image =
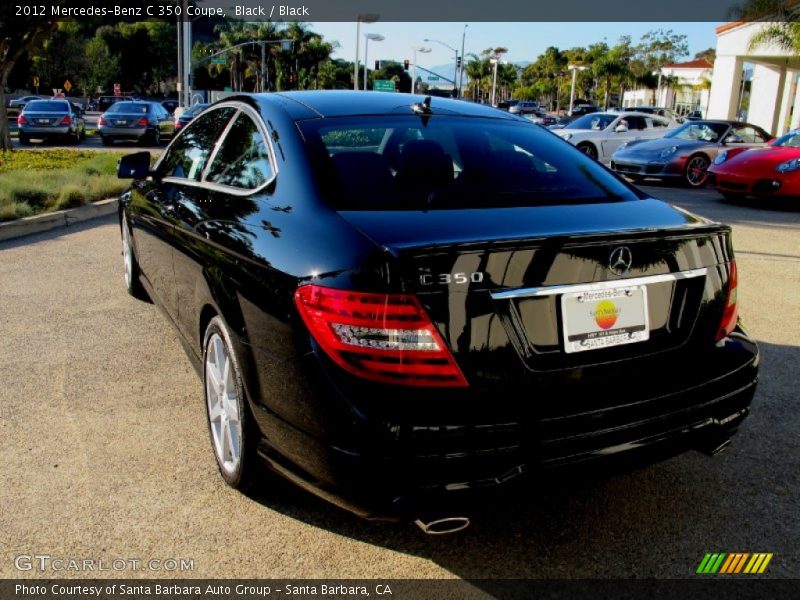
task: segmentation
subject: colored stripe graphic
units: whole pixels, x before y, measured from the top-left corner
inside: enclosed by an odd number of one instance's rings
[[[765,572],[767,566],[773,557],[773,553],[706,553],[696,571],[697,574],[760,574]]]

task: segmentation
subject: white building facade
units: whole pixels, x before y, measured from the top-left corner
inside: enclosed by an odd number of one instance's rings
[[[753,65],[747,121],[759,126],[776,136],[800,126],[800,95],[797,82],[800,71],[800,57],[787,50],[774,46],[762,46],[750,49],[750,39],[764,27],[764,22],[731,22],[717,28],[717,44],[707,118],[718,119],[736,119],[742,94],[744,62]]]
[[[633,108],[637,106],[656,106],[673,109],[677,113],[682,115],[698,110],[705,114],[709,100],[709,82],[711,81],[713,64],[703,59],[666,65],[661,70],[663,84],[660,88],[655,90],[645,88],[625,91],[623,98],[623,108]]]

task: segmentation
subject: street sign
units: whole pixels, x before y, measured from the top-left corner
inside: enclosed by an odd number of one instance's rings
[[[72,88],[72,85],[70,81],[66,79],[63,85],[63,89],[65,89],[68,94]]]
[[[373,80],[373,91],[391,92],[395,92],[396,90],[395,82],[392,80]]]
[[[227,64],[227,61],[225,57],[220,56],[216,56],[211,58],[211,63],[214,64],[223,65]]]
[[[116,81],[113,85],[113,89],[115,97],[116,96],[121,96],[121,84],[117,82]]]
[[[438,76],[434,75],[428,75],[427,78],[428,81],[438,81],[440,78]]]
[[[32,78],[33,86],[38,88],[40,84],[40,80],[38,76],[35,76]]]

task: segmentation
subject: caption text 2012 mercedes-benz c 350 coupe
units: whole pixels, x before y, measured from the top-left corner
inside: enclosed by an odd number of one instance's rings
[[[725,446],[748,412],[757,381],[758,349],[738,322],[737,275],[729,228],[650,198],[549,131],[505,112],[464,102],[404,94],[327,91],[234,96],[208,108],[176,137],[153,167],[146,151],[122,158],[118,175],[135,180],[119,201],[126,283],[131,294],[150,297],[169,318],[202,378],[212,447],[224,480],[239,489],[251,482],[263,462],[288,479],[364,517],[417,520],[428,533],[450,532],[467,526],[466,508],[493,490],[515,490],[548,474],[570,472],[575,466],[650,461],[694,448],[712,454]]]

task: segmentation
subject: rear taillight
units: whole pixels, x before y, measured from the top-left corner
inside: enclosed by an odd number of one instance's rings
[[[180,120],[177,120],[175,123],[175,129],[177,130],[182,128],[183,124]]]
[[[21,114],[17,116],[17,125],[23,125],[27,124],[27,121],[25,117]]]
[[[107,125],[107,122],[105,118],[101,116],[98,120],[98,126],[103,126]]]
[[[148,125],[148,121],[146,117],[143,117],[139,120],[137,125],[141,127],[145,127]]]
[[[415,296],[404,294],[377,294],[337,290],[316,285],[299,287],[295,294],[295,303],[300,315],[316,341],[330,358],[339,366],[357,376],[380,382],[414,386],[465,387],[468,383],[432,322]]]
[[[736,262],[731,260],[730,265],[728,281],[728,290],[726,298],[726,302],[720,326],[716,338],[717,342],[728,336],[736,327],[738,319],[738,308],[737,293],[738,279]]]
[[[67,116],[63,117],[60,123],[60,125],[70,125],[72,124],[72,120],[70,116]]]

